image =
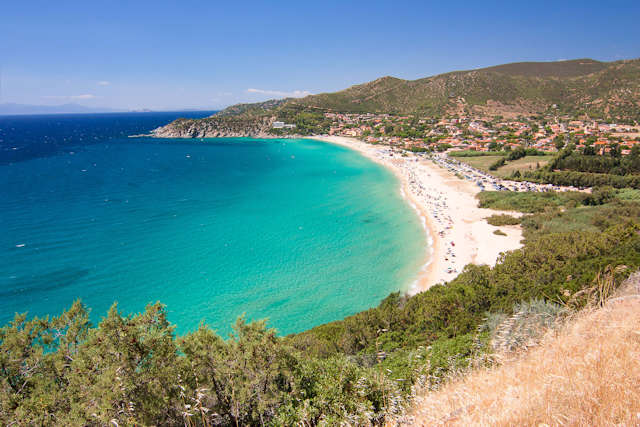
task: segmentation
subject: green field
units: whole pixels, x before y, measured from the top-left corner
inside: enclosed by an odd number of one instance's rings
[[[492,164],[504,156],[496,155],[493,156],[468,157],[464,158],[456,158],[456,159],[469,165],[473,167],[481,170],[485,172],[489,172],[488,168]]]
[[[539,156],[529,156],[516,160],[507,162],[506,164],[495,171],[489,171],[489,166],[504,156],[490,156],[472,157],[456,158],[459,160],[470,165],[471,166],[498,177],[506,177],[511,175],[516,170],[522,172],[535,170],[537,167],[541,167],[547,164],[552,159],[554,155],[550,154],[551,155]]]
[[[544,156],[527,156],[523,158],[516,160],[512,161],[508,161],[506,165],[501,167],[496,171],[493,172],[498,176],[503,177],[510,176],[515,170],[519,170],[521,173],[530,170],[534,170],[547,164],[555,155],[546,155]]]

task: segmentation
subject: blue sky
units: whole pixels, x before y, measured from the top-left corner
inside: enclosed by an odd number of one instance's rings
[[[281,96],[334,91],[386,75],[412,79],[454,70],[476,68],[509,62],[556,60],[588,57],[606,61],[640,57],[640,1],[491,2],[371,1],[161,1],[4,1],[0,7],[0,66],[2,70],[1,102],[56,105],[69,102],[112,108],[150,108],[154,109],[217,108],[239,102],[252,102]]]

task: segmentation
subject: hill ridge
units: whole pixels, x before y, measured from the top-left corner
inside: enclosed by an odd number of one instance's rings
[[[455,71],[413,80],[408,80],[387,76],[365,83],[352,86],[342,91],[313,95],[289,101],[285,106],[296,107],[315,107],[344,112],[366,112],[421,113],[429,115],[443,115],[451,112],[454,106],[452,100],[463,98],[469,112],[481,113],[488,104],[496,103],[504,106],[495,113],[510,113],[515,105],[520,113],[523,106],[532,113],[542,112],[556,105],[562,113],[583,114],[598,117],[610,116],[622,119],[638,119],[638,103],[640,99],[640,59],[610,62],[603,62],[587,58],[563,61],[535,62],[517,62],[463,71]]]
[[[253,136],[266,134],[274,120],[295,123],[299,114],[313,112],[413,114],[430,117],[461,116],[490,117],[495,116],[512,117],[538,115],[563,115],[581,119],[633,124],[640,121],[640,58],[608,62],[586,58],[563,61],[531,62],[516,62],[469,70],[455,71],[413,80],[407,80],[391,76],[384,76],[368,82],[354,85],[341,91],[316,94],[300,98],[288,98],[257,103],[233,105],[216,114],[214,118],[176,122],[159,129],[155,134],[159,136]]]

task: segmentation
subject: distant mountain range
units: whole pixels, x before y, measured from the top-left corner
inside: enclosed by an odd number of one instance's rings
[[[40,114],[86,113],[115,112],[120,110],[105,108],[94,108],[72,103],[57,105],[34,105],[11,103],[0,104],[0,115],[17,115]]]

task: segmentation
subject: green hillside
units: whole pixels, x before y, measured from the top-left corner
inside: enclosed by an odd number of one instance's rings
[[[236,104],[226,108],[215,115],[217,116],[229,116],[238,115],[253,116],[262,115],[266,112],[280,107],[292,99],[290,98],[277,100],[273,99],[257,103],[250,103]]]
[[[484,71],[490,71],[497,72],[502,74],[535,77],[548,77],[565,78],[582,76],[601,71],[607,68],[607,63],[606,63],[587,58],[565,61],[543,62],[526,62],[512,63],[485,68]]]
[[[331,124],[323,117],[323,112],[415,114],[433,117],[452,115],[468,115],[476,117],[506,116],[511,117],[545,114],[559,114],[577,118],[631,124],[640,121],[640,59],[611,62],[601,62],[590,59],[579,59],[570,61],[510,63],[477,70],[457,71],[411,81],[387,76],[337,92],[312,95],[299,99],[289,98],[258,103],[233,105],[215,115],[215,119],[185,120],[177,121],[155,131],[156,136],[177,137],[255,136],[269,134],[273,120],[296,124],[298,134],[327,132]]]
[[[419,113],[439,115],[461,110],[476,113],[530,113],[543,112],[551,108],[557,108],[560,112],[574,114],[587,114],[592,118],[637,119],[639,114],[640,90],[640,59],[607,63],[586,59],[568,61],[514,63],[475,70],[453,72],[411,81],[389,77],[385,77],[338,92],[315,95],[287,102],[284,107],[299,107],[326,109],[344,112],[366,112]]]

